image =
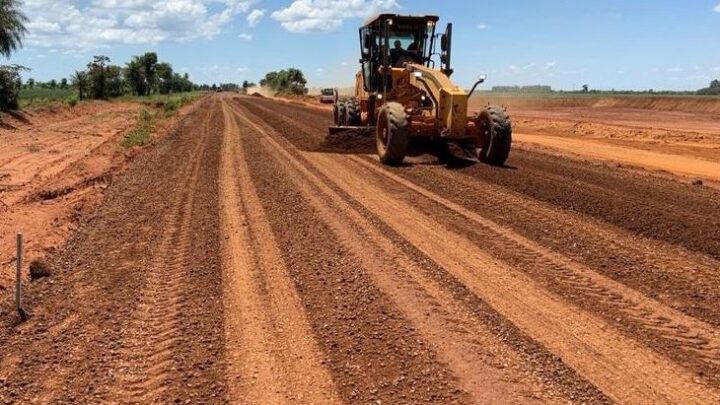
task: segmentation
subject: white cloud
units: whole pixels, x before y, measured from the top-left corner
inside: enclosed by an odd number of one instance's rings
[[[276,11],[271,14],[272,18],[280,22],[285,29],[292,32],[321,32],[334,31],[341,27],[344,19],[349,18],[363,18],[379,12],[400,8],[396,0],[295,0],[287,7]]]
[[[518,69],[519,68],[515,65],[511,65],[507,67],[510,72],[516,72]]]
[[[720,13],[720,2],[714,9],[714,11]]]
[[[181,42],[198,38],[213,38],[238,14],[246,13],[255,0],[63,0],[25,0],[24,10],[30,21],[28,25],[27,45],[32,47],[57,48],[73,51],[101,48],[119,44],[155,44],[163,42]]]
[[[252,40],[254,35],[246,33],[242,33],[237,36],[242,40],[247,41],[248,41]]]
[[[240,67],[236,69],[237,74],[238,73],[246,73],[252,71],[249,68],[245,67]]]
[[[476,28],[480,30],[484,30],[484,29],[488,28],[487,24],[483,23],[481,23],[477,25]]]
[[[543,67],[544,70],[552,70],[556,68],[557,66],[557,62],[555,61],[550,61],[546,63],[545,64]]]
[[[254,27],[258,25],[263,18],[266,12],[266,10],[254,9],[247,16],[247,21],[250,27]]]
[[[666,72],[669,73],[677,73],[682,71],[682,69],[675,67],[671,68],[666,69]]]

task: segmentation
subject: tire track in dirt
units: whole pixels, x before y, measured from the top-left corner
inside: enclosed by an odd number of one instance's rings
[[[479,232],[480,228],[469,226],[465,218],[449,218],[445,223],[455,223],[454,228],[471,236],[478,245],[485,245],[494,256],[524,270],[531,277],[557,294],[588,311],[598,314],[630,336],[698,373],[698,377],[718,386],[720,382],[720,349],[716,332],[718,315],[717,300],[712,298],[719,284],[716,270],[720,265],[712,259],[665,243],[629,235],[625,231],[596,223],[588,218],[578,218],[574,214],[558,212],[515,196],[506,190],[483,189],[488,185],[469,184],[474,180],[448,175],[441,170],[434,174],[420,168],[411,175],[401,170],[391,171],[416,184],[432,184],[463,185],[457,191],[442,186],[442,195],[496,222],[509,223],[511,231],[539,241],[546,249],[550,249],[581,265],[580,273],[569,272],[567,268],[522,254],[523,250],[496,234]],[[632,293],[619,295],[610,282],[598,283],[580,275],[589,268],[635,289]],[[675,316],[666,316],[655,309],[659,306],[670,307],[692,317],[690,323]],[[442,212],[446,207],[440,204],[423,204],[424,212]],[[694,318],[706,322],[701,329],[693,328]],[[631,298],[639,292],[653,299]],[[438,180],[427,182],[434,177]]]
[[[581,295],[578,304],[591,302],[593,307],[584,305],[589,312],[597,312],[597,305],[611,308],[611,314],[606,321],[612,323],[612,317],[619,315],[635,324],[639,332],[637,336],[646,344],[665,354],[670,351],[675,360],[683,362],[689,354],[701,362],[700,367],[714,379],[715,370],[720,364],[720,340],[715,327],[666,306],[657,301],[602,275],[583,265],[550,250],[482,216],[383,169],[363,159],[351,157],[371,170],[396,182],[405,188],[412,190],[437,204],[428,206],[422,210],[427,214],[441,212],[447,208],[463,217],[456,226],[450,228],[461,234],[473,235],[470,240],[492,252],[494,257],[532,274],[531,268],[537,273],[544,273],[557,285],[555,292],[567,299],[571,292]],[[642,339],[643,334],[655,331],[654,336],[671,341],[671,350],[663,350],[651,339]],[[415,195],[409,195],[408,200],[415,201]],[[475,223],[468,227],[467,220]],[[448,219],[445,223],[450,224],[454,220]],[[672,354],[673,349],[682,351]]]
[[[444,230],[443,225],[422,214],[408,204],[388,198],[381,188],[374,189],[367,186],[367,175],[351,180],[358,169],[350,170],[327,157],[315,155],[310,158],[318,161],[326,175],[334,173],[341,186],[371,210],[381,217],[407,239],[454,274],[479,295],[531,336],[542,343],[615,400],[628,403],[692,403],[689,397],[698,398],[697,403],[707,403],[707,398],[720,398],[714,390],[703,388],[695,383],[691,373],[667,361],[633,341],[617,333],[607,323],[564,302],[557,297],[541,289],[524,275],[477,248],[475,244],[460,236]],[[436,240],[442,240],[449,246],[454,246],[454,252],[448,252],[437,245]],[[362,188],[355,182],[365,181]]]
[[[720,259],[720,217],[716,216],[720,208],[720,192],[709,188],[693,186],[651,175],[641,175],[637,171],[617,169],[598,164],[565,159],[540,153],[517,149],[510,155],[510,169],[500,169],[483,165],[474,165],[453,171],[470,176],[478,181],[501,186],[533,199],[548,203],[559,208],[593,217],[639,235],[667,242]],[[326,112],[265,100],[256,100],[254,106],[271,109],[275,112],[294,119],[303,118],[295,123],[307,128],[317,135],[324,134],[331,123],[331,116]],[[334,151],[340,153],[374,153],[374,145],[371,140],[361,142],[361,147],[349,152],[342,151],[351,141],[328,149],[324,139],[311,139],[301,135],[288,137],[298,149],[310,151]]]
[[[533,292],[525,303],[525,310],[544,318],[558,329],[553,330],[531,318],[525,318],[524,311],[496,294],[504,289],[508,296],[514,295],[503,285],[494,285],[499,290],[489,290],[485,285],[478,285],[471,274],[465,274],[466,284],[474,284],[483,297],[489,298],[517,323],[521,324],[533,336],[561,354],[583,374],[616,399],[635,401],[679,401],[690,392],[699,390],[701,396],[705,389],[695,385],[689,373],[609,329],[605,323],[590,315],[570,309],[571,307],[556,301],[550,294],[536,289],[532,282],[503,264],[497,263],[488,272],[492,279],[507,279],[507,274],[513,274],[513,278],[520,281],[520,291]],[[416,236],[419,230],[412,231],[411,223],[417,223],[416,228],[433,222],[425,231],[430,234],[437,233],[439,240],[453,240],[455,246],[462,246],[463,256],[474,256],[482,262],[496,263],[495,259],[483,254],[466,240],[452,234],[436,231],[444,227],[419,213],[405,217],[405,225],[397,218],[385,217],[397,230],[436,260],[459,273],[473,266],[472,262],[450,257],[444,252],[436,251],[431,243]],[[338,162],[339,158],[313,154],[307,161],[315,162],[318,169],[337,181],[345,190],[354,190],[353,197],[362,201],[364,205],[375,204],[375,212],[381,217],[381,213],[394,212],[397,216],[414,211],[411,207],[387,197],[385,202],[374,196],[378,194],[388,194],[380,188],[361,190],[362,180],[356,169],[350,171],[348,159]],[[588,325],[596,330],[588,336],[583,332],[571,332],[576,325]],[[599,362],[605,369],[586,360],[594,356],[596,351],[607,356]],[[560,334],[551,333],[563,329],[566,335],[579,337],[579,342],[565,342]],[[539,311],[533,308],[530,298],[538,299],[548,304]],[[624,377],[618,366],[634,367],[636,372],[630,372],[632,378]],[[574,350],[587,350],[585,344],[595,345],[592,353],[586,353],[585,359]],[[645,368],[649,364],[656,364],[655,375],[649,374]],[[563,325],[564,320],[573,320],[572,325]],[[545,312],[549,306],[555,308],[554,312]],[[718,395],[709,388],[710,395]],[[364,173],[365,184],[369,174]],[[556,317],[564,313],[566,317]],[[591,272],[586,275],[596,276]]]
[[[520,178],[507,171],[499,171],[484,167],[469,167],[458,171],[482,181],[497,184],[535,199],[567,210],[581,213],[615,225],[632,233],[670,243],[720,260],[720,220],[717,215],[720,205],[720,192],[709,188],[697,187],[648,175],[643,176],[627,171],[611,169],[597,165],[589,170],[590,165],[532,152],[517,151],[511,163],[523,169],[524,175]]]
[[[466,175],[419,166],[408,169],[388,169],[393,173],[424,187],[436,187],[437,193],[494,221],[512,227],[513,231],[587,265],[595,270],[659,300],[664,304],[716,326],[720,325],[720,308],[715,304],[720,298],[720,277],[717,273],[720,263],[710,257],[686,250],[678,246],[632,234],[625,230],[567,210],[557,209],[546,203],[529,199],[504,187],[480,182]],[[368,157],[367,162],[375,161]]]
[[[220,211],[223,259],[227,357],[230,402],[254,404],[306,403],[311,404],[340,404],[335,387],[328,372],[321,364],[321,355],[305,317],[304,310],[290,278],[249,174],[240,138],[249,136],[240,129],[223,100],[222,107],[225,125],[220,183],[222,200]]]
[[[166,210],[166,216],[162,221],[162,234],[152,261],[144,272],[147,282],[122,338],[117,388],[117,392],[109,394],[125,403],[156,403],[162,400],[168,387],[166,382],[173,368],[173,353],[179,343],[180,332],[179,318],[186,304],[187,267],[192,266],[191,250],[193,233],[191,220],[194,213],[201,167],[211,131],[212,113],[208,113],[204,120],[196,148],[190,156],[192,160],[184,167],[184,181],[175,195],[171,195]]]
[[[247,158],[247,162],[261,202],[269,220],[288,268],[305,307],[308,318],[326,356],[325,363],[331,372],[343,399],[347,403],[469,403],[469,397],[457,388],[455,380],[427,345],[382,292],[378,290],[362,266],[346,247],[332,237],[332,230],[322,221],[318,221],[317,212],[275,162],[264,159]],[[262,156],[266,150],[261,144],[264,137],[252,136],[243,137],[245,156]]]
[[[0,383],[0,400],[12,399],[11,403],[50,403],[54,404],[184,402],[224,403],[224,355],[222,351],[222,308],[217,298],[220,294],[219,259],[212,256],[217,252],[217,188],[210,179],[217,179],[219,148],[213,138],[215,122],[212,102],[201,101],[203,107],[183,118],[173,133],[133,161],[127,171],[108,188],[104,204],[87,219],[61,252],[49,258],[54,273],[52,278],[31,284],[27,290],[27,304],[33,315],[29,322],[18,327],[4,323],[0,333],[0,347],[10,361],[2,363],[16,369]],[[163,225],[181,223],[189,237],[180,236],[186,242],[177,246],[179,254],[184,248],[192,253],[192,262],[184,262],[166,249],[168,263],[182,271],[180,290],[165,291],[176,296],[157,300],[168,304],[181,315],[148,320],[146,325],[131,319],[141,319],[140,312],[167,314],[167,310],[138,306],[145,296],[145,303],[151,304],[145,289],[166,282],[150,279],[163,271],[152,267],[161,257],[154,258],[161,248],[158,243],[163,240]],[[145,372],[149,386],[130,395],[121,385]],[[142,355],[168,349],[152,359],[162,366],[155,370],[146,358],[138,361],[128,349],[136,343]],[[146,344],[175,342],[150,350],[131,340],[135,337],[147,338]],[[153,397],[149,390],[157,388],[157,381],[150,380],[154,371],[162,386]],[[173,206],[178,213],[185,207],[186,215],[162,222],[172,216]],[[193,203],[188,205],[186,184],[194,191]],[[180,238],[165,235],[166,243],[175,244]],[[202,181],[192,183],[193,168]],[[211,129],[197,134],[209,121]],[[146,332],[129,329],[135,327],[152,329]],[[170,324],[172,333],[160,334]],[[4,301],[0,311],[9,308]]]
[[[480,246],[484,246],[495,258],[524,271],[559,295],[595,314],[601,315],[608,323],[621,327],[623,332],[696,371],[701,379],[707,379],[716,386],[720,384],[720,339],[715,332],[715,327],[681,313],[595,272],[590,268],[524,237],[510,229],[485,218],[474,212],[402,179],[396,175],[407,170],[383,168],[375,170],[378,174],[388,176],[398,181],[398,187],[392,188],[395,194],[402,195],[431,217],[442,218],[447,225],[454,224],[450,229],[460,234],[464,234]],[[315,138],[315,142],[321,142],[317,133],[307,134],[312,130],[288,117],[282,117],[283,122],[304,130],[291,132],[291,136],[303,146],[313,141],[308,140],[300,141],[300,137]],[[420,176],[414,176],[413,180],[434,186],[448,184],[457,185],[457,174],[447,174],[443,169],[444,181],[429,183]],[[520,201],[510,212],[525,212],[533,202]],[[691,290],[695,299],[688,304],[696,308],[697,297],[711,305],[707,298],[697,295],[697,283]],[[373,164],[367,164],[373,159],[363,159],[353,156],[351,159],[370,168],[378,168]],[[705,272],[706,284],[718,278],[709,267]],[[712,266],[712,259],[707,260],[696,260],[697,266]],[[429,199],[418,199],[414,193],[407,194],[407,190],[415,190]],[[497,199],[485,189],[481,198]],[[667,292],[669,288],[657,282],[654,287]],[[454,212],[454,216],[442,214],[449,209]],[[584,224],[581,228],[585,234],[589,231]],[[420,168],[427,174],[432,168]],[[380,185],[388,182],[378,180]],[[673,300],[677,295],[666,299]]]
[[[284,169],[287,175],[317,212],[319,216],[362,263],[377,284],[393,301],[418,331],[437,350],[440,360],[447,364],[458,378],[462,388],[470,394],[476,403],[565,403],[556,387],[536,375],[512,349],[497,340],[498,336],[489,329],[458,299],[426,274],[426,269],[403,251],[386,235],[355,209],[289,152],[284,149],[268,134],[274,130],[261,128],[262,124],[251,121],[243,110],[238,110],[239,118],[261,135],[267,150]],[[586,391],[587,399],[593,399]]]

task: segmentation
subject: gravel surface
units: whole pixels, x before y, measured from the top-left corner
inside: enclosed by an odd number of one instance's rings
[[[0,304],[0,403],[346,403],[350,404],[553,403],[669,403],[710,404],[720,402],[720,308],[717,304],[720,284],[720,196],[716,190],[621,168],[516,149],[506,169],[475,165],[453,169],[432,156],[419,155],[400,168],[387,168],[376,162],[372,134],[354,133],[325,137],[330,113],[267,99],[218,95],[205,98],[161,141],[138,156],[107,188],[102,205],[85,217],[65,247],[46,260],[53,273],[27,286],[28,323],[18,323],[9,294]]]

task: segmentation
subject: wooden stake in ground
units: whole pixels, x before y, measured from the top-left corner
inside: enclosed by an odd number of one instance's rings
[[[23,237],[22,233],[17,233],[17,256],[16,279],[16,306],[17,310],[22,322],[25,322],[28,318],[22,304],[22,283],[21,272],[22,266],[23,244]]]

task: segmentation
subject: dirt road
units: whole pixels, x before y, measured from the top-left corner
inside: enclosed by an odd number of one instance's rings
[[[27,295],[32,320],[18,326],[8,299],[0,308],[0,403],[358,403],[463,403],[712,404],[720,402],[720,216],[720,193],[713,189],[518,149],[505,169],[486,166],[448,167],[424,156],[400,168],[382,167],[374,156],[371,138],[325,139],[328,112],[270,100],[219,95],[204,99],[164,141],[139,158],[108,188],[105,203],[85,222],[64,251],[51,258],[58,276],[32,284]]]

